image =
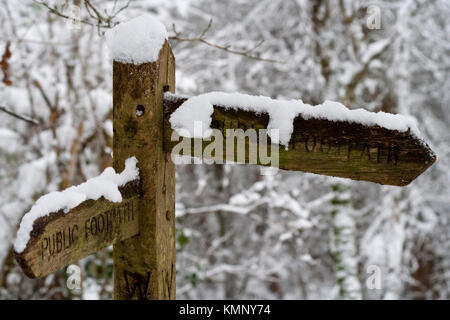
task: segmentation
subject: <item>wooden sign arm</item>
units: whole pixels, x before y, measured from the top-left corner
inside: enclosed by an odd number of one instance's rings
[[[366,126],[362,124],[320,119],[304,119],[298,115],[294,120],[294,129],[287,149],[283,146],[278,146],[279,154],[279,161],[278,165],[279,169],[302,171],[325,175],[375,182],[381,184],[401,186],[407,185],[433,164],[436,160],[436,156],[426,143],[408,131],[401,132],[377,126]],[[244,132],[249,129],[266,129],[269,122],[269,115],[264,113],[259,114],[247,111],[228,109],[218,106],[214,106],[211,128],[220,130],[225,138],[230,136],[225,130],[230,129],[242,129]],[[173,132],[169,120],[170,115],[187,99],[172,95],[164,97],[164,147],[166,152],[170,152],[174,147],[180,143],[182,137],[173,140]],[[261,162],[258,156],[256,163],[250,161],[250,155],[249,139],[245,139],[246,154],[244,159],[237,159],[236,152],[225,160],[262,165],[272,165]],[[195,139],[183,138],[191,141],[191,150],[182,154],[189,156],[200,156],[194,151]],[[201,150],[204,151],[212,141],[200,141]],[[220,156],[226,155],[226,143],[223,143],[223,151]],[[201,152],[200,157],[208,158],[208,154]]]
[[[138,203],[140,196],[139,180],[134,180],[119,188],[123,200],[119,203],[112,202],[103,198],[96,200],[86,200],[67,213],[62,210],[48,214],[34,221],[30,239],[24,251],[19,253],[15,251],[15,257],[25,274],[31,278],[40,278],[58,270],[118,241],[133,237],[139,233],[138,214]]]

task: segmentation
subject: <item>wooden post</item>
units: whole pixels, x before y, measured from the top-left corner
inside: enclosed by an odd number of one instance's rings
[[[114,128],[113,153],[113,167],[119,171],[123,170],[124,161],[129,157],[136,156],[140,173],[141,198],[138,205],[139,227],[139,235],[114,244],[114,299],[175,299],[176,280],[175,263],[175,168],[169,153],[164,153],[163,146],[164,127],[163,120],[163,91],[175,91],[175,60],[167,40],[160,51],[158,61],[139,65],[125,64],[114,61],[113,70],[113,124]]]

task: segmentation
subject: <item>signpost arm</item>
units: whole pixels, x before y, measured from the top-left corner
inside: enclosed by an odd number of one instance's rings
[[[140,65],[126,64],[114,61],[113,70],[113,125],[114,129],[113,152],[113,165],[115,170],[122,171],[125,159],[132,156],[137,157],[140,174],[140,184],[141,196],[138,207],[139,225],[139,235],[114,244],[114,299],[175,299],[175,280],[176,276],[175,265],[175,168],[169,153],[163,150],[163,91],[175,91],[175,60],[167,40],[160,52],[157,61]]]
[[[382,184],[402,186],[407,185],[433,164],[437,157],[427,144],[409,131],[402,132],[373,125],[368,126],[364,124],[345,121],[336,121],[318,118],[305,119],[301,116],[297,116],[293,122],[293,132],[287,149],[282,144],[272,153],[272,146],[268,144],[266,154],[274,154],[278,157],[275,166],[285,170],[303,171],[319,174],[353,179],[370,181]],[[208,140],[184,138],[173,139],[171,125],[169,121],[170,117],[182,104],[187,98],[172,95],[168,95],[164,100],[165,126],[169,130],[165,131],[164,144],[165,152],[169,152],[183,140],[188,147],[181,152],[175,149],[173,153],[200,158],[231,161],[269,166],[274,166],[272,161],[260,161],[261,147],[265,150],[265,144],[258,142],[260,138],[255,135],[257,143],[252,143],[255,148],[250,148],[250,138],[245,136],[245,131],[252,129],[258,130],[267,128],[270,120],[269,114],[216,106],[212,115],[211,128],[219,130],[225,139],[229,139],[233,148],[229,154],[227,149],[228,141],[222,143],[223,150],[214,154],[204,152],[205,148],[210,148],[212,139]],[[227,133],[227,130],[241,130],[241,146],[237,141],[236,136]],[[241,150],[244,156],[240,162],[236,150]],[[201,148],[195,148],[195,139]]]

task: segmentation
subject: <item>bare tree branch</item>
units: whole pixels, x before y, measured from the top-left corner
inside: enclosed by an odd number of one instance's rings
[[[273,63],[284,63],[283,61],[272,59],[268,59],[260,57],[256,55],[252,55],[251,52],[261,46],[264,40],[262,40],[255,46],[246,50],[240,50],[232,49],[230,45],[222,45],[216,44],[206,40],[206,34],[210,29],[212,25],[212,20],[211,18],[208,24],[201,32],[198,36],[190,38],[183,37],[180,32],[177,31],[174,23],[172,26],[173,31],[175,35],[168,38],[171,40],[187,42],[199,42],[211,47],[225,51],[232,54],[241,55],[246,57],[250,59],[256,60]]]
[[[30,117],[24,115],[20,115],[10,110],[3,106],[0,106],[0,111],[2,111],[16,118],[31,124],[35,125],[39,125],[39,122],[36,120]]]
[[[112,27],[118,23],[112,23],[113,19],[122,11],[126,9],[129,5],[131,0],[129,0],[126,4],[115,11],[114,7],[110,14],[103,15],[97,7],[89,0],[84,0],[84,4],[89,16],[93,20],[85,19],[79,19],[78,22],[91,26],[96,27],[100,35],[100,29],[107,29]],[[53,14],[62,18],[69,20],[73,20],[74,18],[67,15],[60,11],[59,11],[57,7],[53,7],[44,1],[32,0],[37,4],[42,5],[46,8]]]
[[[38,4],[42,5],[47,8],[50,12],[62,18],[70,20],[73,20],[73,18],[68,16],[68,15],[62,13],[55,8],[50,7],[46,2],[36,0],[32,0],[37,4]],[[92,26],[96,26],[96,24],[92,23],[89,21],[84,19],[80,19],[79,22],[85,24]]]

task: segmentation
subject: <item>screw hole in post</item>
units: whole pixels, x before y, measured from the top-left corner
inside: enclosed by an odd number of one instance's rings
[[[142,105],[138,105],[136,108],[136,115],[139,117],[143,115],[145,111],[145,107]]]

